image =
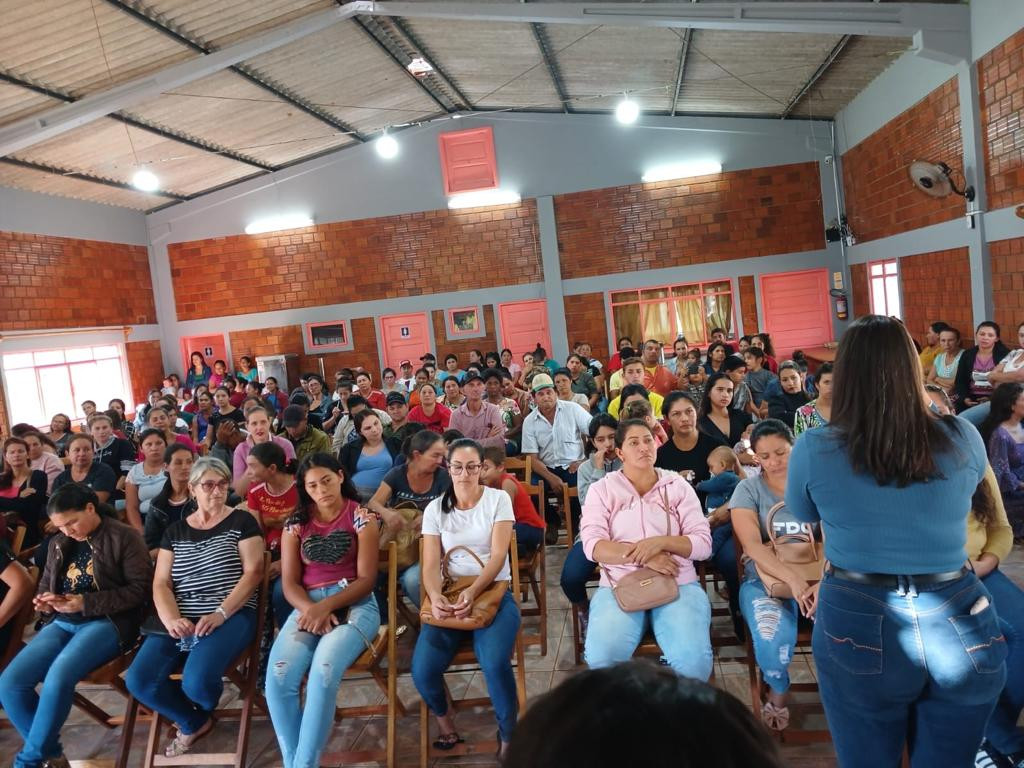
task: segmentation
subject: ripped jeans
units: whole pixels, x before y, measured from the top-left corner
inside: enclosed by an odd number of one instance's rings
[[[785,693],[790,685],[789,668],[797,637],[799,610],[796,600],[773,598],[768,595],[752,564],[748,563],[745,570],[745,576],[739,590],[739,607],[751,634],[755,658],[767,685],[776,693]]]
[[[320,755],[333,728],[338,690],[344,673],[366,648],[376,635],[380,625],[379,611],[373,592],[351,606],[347,623],[338,625],[328,634],[319,636],[300,630],[297,625],[299,611],[293,611],[279,633],[271,649],[266,680],[266,699],[283,758],[284,768],[317,768],[320,764]],[[337,585],[307,591],[312,600],[319,601],[341,590]],[[300,692],[303,680],[307,676],[305,707],[300,706]]]

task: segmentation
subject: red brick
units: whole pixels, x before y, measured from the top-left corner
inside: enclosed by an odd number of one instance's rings
[[[434,332],[434,336],[439,358],[438,363],[439,367],[443,367],[443,356],[451,352],[459,357],[460,367],[464,368],[469,362],[469,352],[475,349],[480,351],[484,354],[495,351],[500,351],[495,334],[496,327],[494,306],[489,304],[483,307],[486,336],[478,338],[447,340],[445,310],[435,310],[430,313]]]
[[[132,391],[132,402],[127,404],[128,410],[133,411],[135,405],[146,402],[149,390],[155,387],[160,388],[165,374],[163,367],[160,341],[151,341],[129,342],[125,344],[126,359]]]
[[[919,343],[923,343],[926,325],[938,321],[943,321],[960,331],[968,347],[973,336],[973,316],[970,283],[969,253],[967,248],[953,249],[910,256],[900,259],[899,270],[903,301],[903,319],[908,329]]]
[[[1018,346],[1017,329],[1024,320],[1024,286],[1020,285],[1024,270],[1024,238],[1015,238],[989,243],[993,292],[994,319],[1000,326],[1003,341],[1013,347]]]
[[[569,345],[585,341],[591,344],[593,356],[604,363],[610,359],[608,343],[608,328],[606,320],[604,297],[603,292],[577,295],[564,296],[563,300]]]
[[[867,264],[850,264],[851,283],[850,288],[850,300],[852,315],[852,320],[871,313],[867,272]]]
[[[1020,30],[978,61],[981,117],[984,131],[985,162],[987,181],[988,209],[992,210],[1021,204],[1024,200],[1024,136],[1020,116],[1024,106],[1024,30]]]
[[[742,276],[738,278],[739,286],[739,297],[741,305],[743,331],[744,335],[751,335],[759,331],[758,316],[758,310],[756,298],[755,276]]]

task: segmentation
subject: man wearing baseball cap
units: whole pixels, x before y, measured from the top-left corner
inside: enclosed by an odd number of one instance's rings
[[[399,364],[400,376],[396,381],[397,386],[401,387],[407,394],[411,392],[415,383],[412,361],[408,359],[404,359]]]
[[[283,411],[281,419],[284,435],[294,447],[297,462],[301,461],[305,455],[322,452],[331,453],[331,439],[325,432],[308,424],[306,408],[300,405],[289,405]]]
[[[475,440],[484,446],[505,447],[505,439],[506,425],[499,408],[483,399],[485,388],[484,377],[478,372],[474,370],[465,375],[462,390],[466,398],[462,404],[452,412],[449,428],[460,431],[464,436]]]
[[[400,452],[405,439],[416,432],[424,428],[422,424],[408,421],[409,407],[405,398],[400,392],[392,392],[387,395],[386,402],[387,412],[391,419],[391,424],[383,430],[385,438],[391,441],[394,447]]]

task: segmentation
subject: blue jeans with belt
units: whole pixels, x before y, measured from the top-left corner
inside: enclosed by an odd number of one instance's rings
[[[991,594],[999,619],[999,623],[1007,642],[1008,654],[1006,663],[1007,679],[985,732],[986,739],[1004,756],[1024,751],[1024,730],[1016,725],[1024,705],[1024,591],[997,568],[984,577],[981,581]]]
[[[822,698],[840,768],[897,768],[907,742],[912,768],[971,766],[1006,678],[1007,645],[989,593],[972,572],[953,580],[932,585],[916,585],[912,577],[901,577],[902,587],[869,585],[847,581],[828,573],[821,584],[813,636],[813,648]]]

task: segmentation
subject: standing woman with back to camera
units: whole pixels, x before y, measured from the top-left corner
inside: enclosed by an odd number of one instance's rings
[[[895,768],[907,743],[912,768],[971,766],[1005,679],[1006,643],[989,593],[967,564],[965,519],[988,462],[979,432],[957,417],[931,413],[917,354],[903,324],[889,318],[869,315],[852,324],[843,337],[835,364],[833,406],[830,424],[807,432],[793,446],[785,502],[795,517],[806,522],[822,522],[828,567],[820,588],[812,641],[820,688],[840,768]]]

